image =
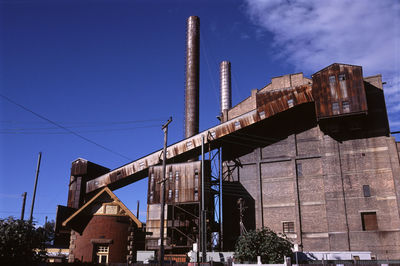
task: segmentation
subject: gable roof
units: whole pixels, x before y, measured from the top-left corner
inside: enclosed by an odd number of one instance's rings
[[[79,228],[76,228],[78,232],[83,230],[86,226],[90,219],[92,215],[85,212],[90,206],[96,203],[100,202],[104,202],[104,196],[111,199],[124,211],[126,215],[130,217],[135,224],[136,224],[139,229],[143,226],[136,216],[127,208],[111,190],[107,187],[103,189],[93,197],[85,204],[75,212],[67,219],[61,224],[64,226],[68,226],[75,230],[75,226]]]

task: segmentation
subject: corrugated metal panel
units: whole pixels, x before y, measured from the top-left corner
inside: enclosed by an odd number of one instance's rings
[[[197,202],[201,201],[201,161],[192,162],[168,165],[167,164],[166,170],[165,193],[165,200],[166,204],[190,202]],[[162,166],[154,166],[149,168],[148,191],[148,204],[160,204],[160,194],[161,180],[163,180],[163,170]],[[210,185],[210,173],[211,175],[210,161],[205,161],[205,173],[206,181],[205,185]],[[206,192],[210,191],[210,188],[206,188]],[[206,194],[206,199],[209,197]]]
[[[288,102],[289,99],[294,99],[294,105],[313,102],[313,98],[310,85],[305,85],[300,87],[290,88],[286,91],[275,91],[264,95],[260,95],[257,102],[257,109],[253,110],[226,122],[211,128],[196,135],[171,145],[167,149],[167,160],[185,155],[194,157],[200,155],[201,151],[200,149],[202,142],[202,136],[204,136],[205,144],[218,145],[218,139],[242,129],[290,108]],[[162,149],[114,170],[91,181],[87,182],[87,191],[88,193],[109,185],[111,189],[115,189],[136,181],[146,177],[148,167],[161,164]]]
[[[312,77],[313,81],[313,88],[312,90],[315,101],[317,119],[329,118],[330,117],[365,113],[368,111],[365,91],[362,73],[362,67],[335,63],[314,74]]]

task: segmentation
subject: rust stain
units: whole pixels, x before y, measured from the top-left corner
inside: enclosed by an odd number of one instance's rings
[[[297,87],[289,88],[282,90],[259,94],[256,97],[257,108],[254,110],[202,132],[196,135],[169,146],[167,149],[167,159],[190,152],[195,151],[199,155],[202,141],[202,136],[204,136],[205,144],[211,143],[234,132],[254,124],[262,120],[289,109],[290,108],[297,105],[314,101],[311,84]],[[117,183],[129,177],[145,171],[150,167],[161,163],[161,150],[155,152],[110,172],[102,176],[87,182],[87,193],[91,192],[105,186]],[[293,100],[293,106],[289,106],[288,100]]]

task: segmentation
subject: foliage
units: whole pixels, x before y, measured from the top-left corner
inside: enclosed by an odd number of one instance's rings
[[[53,220],[46,222],[43,227],[45,233],[46,239],[46,245],[51,245],[53,240],[54,240],[55,236],[55,221]]]
[[[293,252],[292,251],[293,244],[283,235],[278,235],[270,229],[263,227],[265,228],[250,231],[245,234],[238,239],[236,243],[235,249],[235,253],[234,257],[241,262],[247,261],[250,262],[257,262],[257,256],[261,256],[262,263],[283,263],[284,256],[291,256]]]
[[[0,265],[32,265],[44,259],[45,257],[45,245],[46,237],[43,227],[36,228],[32,222],[21,220],[17,220],[11,217],[7,219],[0,219]]]

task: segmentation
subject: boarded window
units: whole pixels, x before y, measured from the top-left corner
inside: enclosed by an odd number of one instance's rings
[[[293,233],[295,232],[294,227],[294,222],[283,222],[283,233]]]
[[[370,197],[371,195],[370,190],[370,186],[368,185],[363,185],[363,191],[364,197]]]
[[[333,99],[335,100],[338,99],[338,95],[336,89],[336,77],[334,76],[329,76],[329,83],[332,100]]]
[[[339,76],[338,76],[341,92],[341,96],[342,98],[346,98],[348,97],[346,81],[346,77],[345,74],[339,74]]]
[[[361,213],[362,223],[362,230],[365,231],[371,231],[378,230],[378,226],[376,212],[363,212],[365,213]]]

